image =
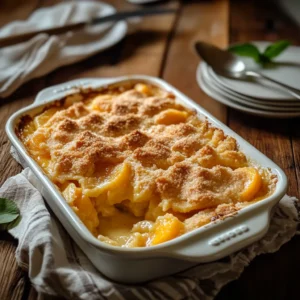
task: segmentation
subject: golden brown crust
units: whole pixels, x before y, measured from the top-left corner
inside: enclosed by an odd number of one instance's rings
[[[126,222],[130,222],[128,215],[141,221],[141,217],[155,223],[156,219],[170,213],[185,224],[185,232],[233,214],[245,205],[264,198],[272,193],[276,184],[276,176],[267,170],[260,169],[250,162],[240,150],[235,139],[227,135],[220,129],[213,127],[209,122],[200,120],[195,112],[180,105],[172,94],[150,85],[138,84],[134,86],[104,90],[103,92],[70,96],[50,107],[34,118],[22,118],[19,134],[28,150],[54,182],[64,193],[75,211],[81,217],[92,232],[111,244],[119,244],[125,246],[145,246],[148,232],[143,233],[143,237],[131,234],[129,239],[119,238],[103,237],[102,224],[111,224],[110,218],[126,215]]]
[[[181,152],[188,156],[190,156],[192,155],[198,150],[202,147],[204,146],[203,142],[198,134],[192,134],[190,135],[182,138],[175,142],[173,146],[172,145],[172,150]]]
[[[176,108],[178,105],[175,104],[174,99],[167,98],[153,97],[146,97],[139,109],[139,113],[143,115],[152,116],[158,113],[163,110],[170,108]]]
[[[138,111],[139,106],[142,104],[142,100],[140,100],[144,98],[144,95],[134,90],[132,90],[123,93],[113,101],[112,106],[112,114],[119,115],[136,114]]]
[[[75,137],[75,139],[68,144],[61,150],[55,151],[53,154],[53,160],[57,162],[54,169],[56,174],[63,173],[70,173],[74,175],[85,176],[91,176],[96,170],[97,164],[104,163],[110,163],[114,164],[122,160],[122,154],[118,151],[118,147],[105,139],[88,131],[83,131]]]
[[[133,150],[137,148],[143,147],[151,137],[147,136],[148,135],[138,130],[135,130],[131,132],[123,137],[121,141],[121,148],[124,149],[128,149]]]
[[[225,217],[231,216],[235,214],[239,209],[234,205],[236,204],[220,204],[214,209],[206,209],[194,214],[193,216],[184,220],[184,223],[187,231],[190,231],[205,225],[209,223]]]
[[[104,129],[104,134],[110,136],[118,136],[123,135],[132,131],[138,128],[141,121],[141,119],[139,116],[132,114],[127,114],[129,115],[121,116],[111,116],[107,121],[104,126],[103,131]]]
[[[62,111],[62,115],[63,114],[68,117],[75,119],[77,119],[85,115],[89,114],[89,112],[88,110],[83,103],[79,102],[80,103],[75,103],[64,111]]]
[[[162,199],[162,206],[165,211],[169,209],[184,213],[189,211],[215,207],[223,203],[233,203],[240,200],[240,195],[243,191],[248,180],[247,173],[238,169],[234,171],[229,168],[220,166],[216,166],[211,169],[204,168],[188,161],[184,161],[171,166],[165,173],[156,180],[158,192],[159,192]]]
[[[154,165],[158,166],[160,168],[161,165],[167,165],[167,161],[169,157],[170,159],[171,154],[171,150],[165,145],[161,142],[151,139],[151,140],[147,142],[144,146],[135,150],[133,154],[134,158],[141,162],[144,166],[146,166],[150,167]]]

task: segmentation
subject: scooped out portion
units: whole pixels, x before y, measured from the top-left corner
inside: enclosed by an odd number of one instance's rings
[[[158,87],[144,82],[130,82],[122,85],[109,87],[93,91],[84,91],[78,94],[69,96],[48,106],[40,113],[35,116],[25,116],[19,124],[18,134],[28,152],[62,193],[63,197],[94,236],[109,245],[125,247],[150,247],[164,243],[207,224],[231,216],[244,207],[263,200],[274,192],[278,178],[270,170],[262,168],[249,160],[239,148],[235,139],[204,120],[199,119],[196,112],[183,106],[173,94]]]

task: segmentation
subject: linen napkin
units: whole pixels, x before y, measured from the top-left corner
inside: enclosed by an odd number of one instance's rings
[[[0,98],[6,97],[13,93],[20,86],[31,79],[39,77],[46,74],[59,67],[70,64],[84,59],[113,45],[119,41],[125,36],[127,29],[126,22],[119,22],[115,24],[107,23],[91,26],[79,31],[74,32],[70,32],[56,36],[50,36],[46,34],[40,34],[25,42],[0,49]],[[92,19],[114,13],[116,11],[112,6],[102,2],[84,1],[70,2],[61,3],[50,7],[38,9],[26,21],[15,21],[6,25],[0,29],[0,38],[16,34],[73,23]]]
[[[238,278],[248,264],[259,254],[276,252],[283,244],[287,242],[296,234],[299,223],[299,202],[295,197],[284,196],[277,206],[267,234],[259,241],[242,250],[231,255],[221,260],[205,264],[200,264],[184,272],[143,284],[136,285],[124,285],[115,283],[106,278],[98,271],[93,266],[87,258],[70,237],[45,204],[41,195],[35,187],[36,178],[28,168],[21,173],[7,180],[0,189],[0,197],[5,197],[14,200],[20,209],[22,218],[18,226],[9,231],[19,242],[16,252],[17,261],[20,266],[29,272],[29,277],[33,285],[40,295],[60,296],[69,299],[100,299],[121,300],[128,299],[132,300],[165,299],[200,299],[206,300],[213,299],[225,284]]]

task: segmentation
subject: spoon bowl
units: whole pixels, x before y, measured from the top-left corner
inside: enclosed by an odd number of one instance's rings
[[[222,75],[237,78],[244,76],[244,72],[246,71],[246,67],[243,61],[239,59],[236,55],[228,51],[225,51],[213,45],[203,42],[195,42],[195,48],[197,52],[208,65],[214,70],[218,73]]]
[[[238,57],[229,51],[223,50],[211,44],[203,42],[195,42],[195,48],[199,56],[218,74],[222,76],[237,79],[241,79],[245,80],[251,78],[264,79],[276,84],[282,88],[288,93],[295,97],[295,98],[300,99],[300,95],[299,90],[277,81],[265,75],[255,71],[247,70],[246,66],[242,60]]]

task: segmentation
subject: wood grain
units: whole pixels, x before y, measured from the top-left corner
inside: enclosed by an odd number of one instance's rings
[[[253,117],[231,109],[227,111],[225,107],[203,93],[198,86],[195,79],[196,67],[199,61],[193,49],[193,43],[197,40],[204,40],[225,48],[229,42],[256,40],[275,40],[287,37],[295,43],[300,44],[299,29],[271,1],[251,0],[246,1],[230,0],[218,0],[196,1],[188,0],[184,1],[167,1],[166,6],[178,8],[178,13],[174,15],[147,18],[132,28],[124,40],[110,49],[78,63],[58,69],[40,79],[36,79],[24,85],[12,96],[0,102],[0,155],[1,185],[8,177],[20,172],[21,168],[10,156],[9,151],[10,146],[4,131],[4,126],[8,117],[16,110],[32,102],[35,94],[44,87],[81,77],[106,77],[137,73],[162,77],[178,88],[224,122],[253,144],[283,168],[290,179],[289,194],[299,196],[300,162],[300,120],[276,120]],[[274,254],[263,255],[255,259],[238,280],[227,285],[218,296],[217,300],[236,299],[298,299],[298,275],[300,264],[300,240],[295,238]],[[16,242],[7,234],[0,233],[0,300],[37,299],[37,293],[31,288],[26,274],[18,268],[14,256]],[[25,1],[17,0],[18,5],[14,6],[15,1],[4,0],[0,2],[0,26],[14,19],[25,19],[35,7],[48,6],[61,0],[31,0]],[[110,2],[119,9],[127,9],[135,7],[124,0],[111,0]]]
[[[162,73],[163,78],[190,97],[222,121],[226,123],[227,113],[225,106],[212,99],[203,92],[199,87],[196,81],[196,70],[200,60],[194,49],[194,42],[201,40],[215,44],[221,47],[225,47],[228,42],[228,17],[229,13],[227,0],[213,0],[211,1],[186,1],[182,7],[180,13],[173,35],[169,45],[169,50],[166,56],[165,66]]]
[[[139,23],[130,25],[128,34],[119,44],[104,52],[94,56],[76,64],[58,69],[47,76],[47,84],[51,85],[56,83],[83,77],[110,77],[134,74],[142,74],[155,76],[159,75],[161,63],[169,36],[175,20],[176,14],[171,15],[147,17]],[[129,9],[135,6],[121,0],[108,1],[120,9]],[[174,8],[178,8],[179,4],[177,0],[166,4],[166,7]]]
[[[247,300],[254,299],[299,299],[298,289],[300,258],[300,238],[294,237],[291,241],[283,246],[277,253],[259,256],[246,268],[240,279],[225,286],[216,299],[243,299]],[[289,182],[288,194],[299,197],[299,191],[300,141],[299,137],[300,119],[284,120],[260,118],[252,116],[230,109],[228,121],[230,127],[251,143],[270,158],[282,168],[288,176]],[[280,9],[275,6],[274,2],[266,1],[250,0],[252,1],[231,1],[231,18],[230,22],[231,42],[242,42],[254,40],[267,40],[272,41],[280,39],[290,39],[295,44],[300,44],[299,30],[283,13]]]
[[[39,6],[39,0],[30,0],[26,1],[22,0],[13,0],[15,1],[7,0],[1,0],[0,5],[0,12],[1,16],[0,21],[0,27],[1,27],[8,23],[12,20],[23,20],[27,18],[31,13],[31,12]]]
[[[26,278],[26,274],[18,267],[16,262],[12,255],[15,251],[16,243],[8,234],[4,234],[6,235],[2,237],[6,240],[0,240],[0,267],[1,265],[0,274],[0,299],[21,299],[25,287],[27,282]]]

